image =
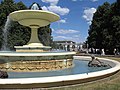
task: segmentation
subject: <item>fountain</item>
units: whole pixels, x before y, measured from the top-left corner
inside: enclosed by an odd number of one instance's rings
[[[7,49],[8,39],[7,41],[7,36],[8,34],[11,21],[10,20],[8,15],[7,20],[4,27],[3,32],[3,44],[1,50],[4,51],[8,51],[9,49],[8,47]]]
[[[8,79],[0,79],[0,88],[4,88],[8,89],[13,88],[19,88],[17,89],[24,88],[44,88],[48,87],[61,86],[74,84],[83,83],[95,80],[106,77],[112,75],[117,72],[120,68],[120,63],[116,61],[111,60],[102,58],[97,58],[99,59],[106,63],[110,65],[110,67],[89,67],[87,66],[88,62],[92,58],[85,56],[73,56],[77,53],[75,52],[51,52],[48,50],[52,47],[48,46],[45,46],[39,41],[37,33],[38,28],[49,24],[56,21],[60,18],[58,15],[51,12],[40,10],[38,10],[39,8],[35,2],[32,7],[31,6],[32,10],[21,10],[10,13],[9,17],[14,21],[18,21],[21,25],[30,27],[31,29],[31,36],[30,41],[26,44],[28,45],[19,46],[15,46],[16,51],[14,52],[0,52],[0,69],[3,71],[7,71],[8,73]]]
[[[62,69],[72,67],[72,63],[73,55],[75,55],[75,52],[49,52],[50,46],[45,46],[39,41],[38,36],[38,28],[49,25],[49,24],[58,20],[59,20],[60,17],[56,14],[51,12],[40,10],[38,10],[39,8],[36,3],[34,3],[30,10],[23,10],[15,11],[11,13],[10,12],[9,18],[14,21],[18,21],[21,25],[26,26],[31,28],[31,37],[27,45],[19,46],[14,46],[14,47],[16,50],[16,52],[12,52],[0,53],[1,62],[2,60],[6,63],[1,64],[0,67],[2,70],[13,71],[25,72],[28,71],[28,72],[33,71],[46,71],[51,70]]]

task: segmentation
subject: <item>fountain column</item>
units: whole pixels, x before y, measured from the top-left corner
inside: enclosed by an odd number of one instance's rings
[[[28,41],[28,45],[38,45],[39,43],[39,46],[43,46],[42,42],[41,44],[38,37],[38,28],[36,27],[31,27],[31,37],[29,43]]]
[[[39,41],[37,33],[38,32],[37,28],[31,28],[31,37],[29,42],[28,43],[28,44],[33,43],[39,43]]]

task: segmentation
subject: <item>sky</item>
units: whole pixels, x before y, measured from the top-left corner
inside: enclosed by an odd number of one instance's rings
[[[42,8],[44,10],[50,11],[55,13],[59,15],[60,16],[60,20],[56,22],[52,23],[51,24],[51,25],[53,40],[57,41],[64,40],[70,40],[78,43],[82,43],[82,42],[86,41],[86,39],[88,35],[88,30],[92,20],[93,15],[95,12],[98,6],[103,4],[103,3],[107,1],[107,2],[112,3],[116,1],[117,0],[15,0],[15,2],[17,2],[22,1],[25,5],[29,7],[33,2],[35,2],[39,4]]]

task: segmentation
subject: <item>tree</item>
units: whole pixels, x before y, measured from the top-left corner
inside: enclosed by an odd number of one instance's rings
[[[106,2],[102,5],[98,7],[96,12],[95,13],[93,17],[92,24],[90,26],[89,33],[88,31],[89,36],[88,37],[88,41],[87,41],[90,47],[101,49],[104,48],[106,53],[109,54],[113,54],[114,49],[116,48],[120,50],[120,38],[119,40],[120,36],[120,1],[118,0],[118,1],[110,5],[108,2]]]
[[[17,6],[17,10],[23,10],[28,8],[22,3],[24,2],[21,1],[16,4]]]
[[[10,26],[9,28],[8,41],[8,45],[10,49],[14,50],[14,46],[17,45],[21,46],[27,44],[28,40],[29,41],[31,33],[30,28],[20,25],[18,22],[12,21]],[[2,47],[3,37],[2,33],[4,32],[2,31],[5,25],[6,20],[7,22],[7,17],[10,13],[14,11],[27,9],[27,7],[21,2],[23,1],[21,1],[17,3],[16,3],[12,0],[3,0],[2,2],[1,0],[0,9],[0,48]],[[52,41],[51,36],[51,32],[50,25],[40,28],[39,29],[39,34],[38,36],[40,37],[41,41],[44,45],[51,45]]]
[[[3,0],[5,1],[1,1],[0,8],[0,33],[1,31],[0,36],[0,48],[2,46],[3,38],[2,40],[3,36],[2,36],[4,25],[5,27],[5,23],[7,20],[7,16],[8,16],[10,12],[12,12],[16,10],[16,6],[13,0]]]
[[[40,41],[46,46],[52,46],[53,40],[52,41],[52,36],[51,35],[52,31],[49,24],[48,26],[47,24],[47,26],[39,28],[38,30],[40,30],[38,32]]]
[[[8,36],[8,48],[9,46],[11,50],[12,49],[14,48],[14,45],[19,44],[25,44],[28,39],[30,35],[28,30],[29,29],[25,27],[20,25],[18,22],[13,22],[12,20],[11,25],[10,27],[9,25],[9,30],[8,34],[7,38]],[[1,1],[0,8],[0,19],[1,17],[0,22],[0,32],[1,30],[0,37],[1,35],[0,40],[0,46],[2,46],[2,41],[3,43],[2,36],[3,38],[2,33],[3,33],[2,31],[5,25],[5,23],[7,20],[8,15],[12,12],[18,10],[28,9],[27,8],[22,2],[15,3],[13,0],[3,0],[5,1]]]
[[[118,1],[114,3],[111,5],[112,15],[114,15],[110,18],[112,18],[111,21],[111,27],[112,25],[111,29],[115,31],[113,33],[114,41],[115,45],[114,43],[115,48],[119,50],[120,52],[120,1],[118,0],[116,0]]]
[[[108,24],[106,23],[110,20],[109,19],[107,16],[109,12],[110,6],[111,5],[107,2],[106,2],[101,6],[99,6],[93,17],[93,20],[91,26],[90,24],[90,28],[88,34],[89,34],[88,39],[88,43],[90,47],[96,48],[100,49],[105,48],[103,43],[104,39],[102,38],[104,38],[104,34],[102,33],[105,33],[106,28]]]

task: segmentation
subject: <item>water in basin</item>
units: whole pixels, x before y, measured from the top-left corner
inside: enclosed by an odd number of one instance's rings
[[[79,60],[75,60],[73,61],[74,65],[74,66],[70,68],[59,70],[52,71],[42,72],[8,72],[9,76],[9,78],[30,78],[45,77],[57,76],[70,75],[80,74],[94,72],[104,70],[109,68],[111,67],[88,67],[88,62],[90,61],[82,60],[83,61]]]

